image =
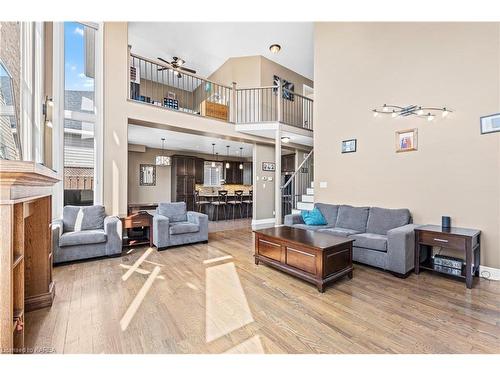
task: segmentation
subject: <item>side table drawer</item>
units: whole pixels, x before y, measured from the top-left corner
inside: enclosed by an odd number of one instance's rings
[[[462,237],[458,237],[450,235],[439,233],[425,232],[421,232],[419,237],[420,239],[420,243],[427,245],[434,246],[443,247],[460,250],[466,250],[466,239]]]
[[[143,227],[147,227],[150,226],[150,218],[147,216],[140,216],[138,217],[128,217],[124,219],[123,220],[123,228],[126,229]]]

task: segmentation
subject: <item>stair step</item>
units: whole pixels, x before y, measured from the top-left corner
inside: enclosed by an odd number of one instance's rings
[[[311,184],[311,188],[314,188],[314,181],[312,181]]]
[[[307,188],[306,190],[306,194],[309,195],[314,195],[314,188]]]
[[[302,195],[301,197],[301,201],[306,202],[314,202],[314,195]]]
[[[314,203],[308,202],[298,202],[297,204],[297,208],[301,210],[312,210],[314,207]]]

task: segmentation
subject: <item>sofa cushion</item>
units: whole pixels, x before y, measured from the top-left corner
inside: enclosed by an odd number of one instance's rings
[[[86,206],[74,206],[68,205],[63,208],[63,224],[64,232],[92,230],[104,229],[104,219],[106,216],[104,206],[100,205]]]
[[[327,222],[330,226],[335,226],[337,220],[339,205],[335,205],[322,203],[315,203],[315,208],[318,208]]]
[[[158,213],[163,216],[168,217],[170,222],[183,222],[187,221],[187,217],[186,202],[173,202],[171,203],[160,203],[158,207]]]
[[[325,219],[322,214],[318,208],[314,208],[313,210],[309,211],[305,210],[301,211],[301,215],[303,220],[305,224],[313,226],[326,225],[327,223]]]
[[[186,221],[187,222],[175,222],[170,224],[169,231],[171,235],[176,235],[180,234],[193,233],[199,232],[200,229],[198,224],[191,223]]]
[[[313,225],[299,224],[295,224],[294,223],[293,228],[297,228],[307,230],[318,231],[316,230],[331,228],[331,226],[327,225]]]
[[[367,222],[366,232],[378,234],[386,235],[388,230],[406,225],[410,223],[410,211],[407,209],[390,209],[375,207],[371,207],[370,210]]]
[[[341,205],[338,211],[338,215],[335,227],[350,229],[354,230],[358,232],[365,232],[369,211],[369,207],[355,207],[347,205]]]
[[[103,243],[107,241],[107,236],[103,229],[99,230],[94,230],[76,231],[63,233],[59,239],[59,245],[60,247],[80,245],[85,245],[92,244]]]
[[[319,232],[326,233],[332,235],[338,236],[345,237],[356,234],[361,232],[354,230],[346,228],[335,227],[335,228],[324,229],[320,229]]]
[[[354,247],[366,248],[386,252],[387,250],[387,236],[379,234],[369,233],[363,233],[359,234],[355,234],[348,237],[356,240],[353,244]]]

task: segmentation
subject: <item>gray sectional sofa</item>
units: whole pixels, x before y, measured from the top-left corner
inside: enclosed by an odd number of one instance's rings
[[[407,275],[414,267],[414,230],[417,226],[412,223],[411,215],[408,209],[390,209],[375,207],[355,207],[347,205],[335,205],[320,203],[316,203],[315,207],[321,212],[327,222],[327,225],[309,226],[304,223],[300,214],[285,215],[285,225],[354,239],[353,248],[353,260],[390,271],[399,275]]]
[[[52,221],[52,238],[53,258],[55,264],[91,258],[106,256],[117,256],[121,255],[122,249],[122,225],[120,219],[115,216],[106,216],[104,207],[100,205],[92,206],[65,206],[63,209],[63,218]]]
[[[174,246],[199,242],[208,242],[208,216],[204,214],[192,211],[186,211],[186,202],[176,202],[174,203],[160,203],[153,218],[153,244],[159,249]]]

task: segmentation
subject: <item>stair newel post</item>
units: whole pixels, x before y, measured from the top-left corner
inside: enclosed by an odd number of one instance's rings
[[[275,185],[274,183],[275,191],[275,225],[282,225],[282,200],[281,177],[281,137],[280,124],[278,124],[278,128],[276,129],[275,138]]]
[[[236,123],[237,123],[237,86],[236,82],[232,82],[231,101],[230,112],[231,110],[231,122]]]

